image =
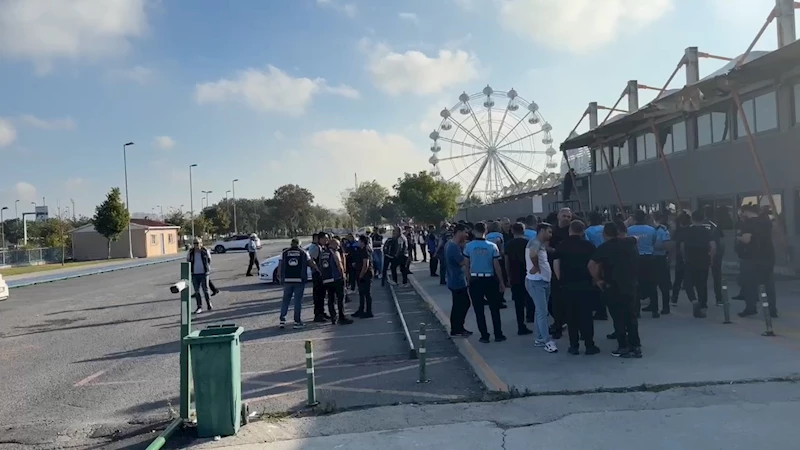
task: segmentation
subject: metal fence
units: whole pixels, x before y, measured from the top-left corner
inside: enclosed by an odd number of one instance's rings
[[[33,249],[0,250],[0,266],[16,266],[33,265],[47,263],[59,263],[62,261],[62,248],[35,248]],[[70,249],[68,248],[63,250],[65,252],[64,259],[71,259]]]

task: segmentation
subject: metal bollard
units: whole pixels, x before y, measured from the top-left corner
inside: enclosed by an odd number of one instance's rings
[[[314,407],[320,404],[319,403],[316,398],[315,376],[314,372],[313,353],[313,348],[312,341],[308,340],[305,343],[306,370],[307,374],[307,384],[308,394],[307,407]]]
[[[420,322],[419,343],[417,351],[418,355],[419,363],[419,378],[417,383],[428,383],[431,381],[427,379],[426,368],[426,337],[425,324]]]
[[[181,321],[180,336],[181,340],[180,363],[180,380],[179,397],[180,401],[179,410],[181,419],[189,420],[191,405],[191,393],[192,379],[190,346],[182,340],[192,332],[192,313],[191,306],[192,284],[188,281],[191,275],[190,263],[186,262],[181,262],[181,280],[170,287],[171,293],[181,293]]]
[[[727,285],[722,286],[723,307],[724,319],[723,324],[730,324],[732,323],[730,315],[730,311],[729,294]]]
[[[766,331],[761,336],[771,337],[775,336],[772,323],[772,319],[769,310],[769,303],[767,299],[767,294],[764,292],[761,293],[762,307],[762,311],[764,316]]]

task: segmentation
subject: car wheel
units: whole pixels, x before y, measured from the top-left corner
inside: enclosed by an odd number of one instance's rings
[[[217,245],[214,249],[215,252],[218,253],[225,253],[225,247],[221,245]]]
[[[272,284],[276,284],[275,285],[279,284],[278,276],[278,272],[277,268],[273,271],[272,278]]]

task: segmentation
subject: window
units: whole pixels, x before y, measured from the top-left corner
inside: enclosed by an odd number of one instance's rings
[[[722,142],[729,139],[729,119],[730,114],[727,103],[723,106],[721,106],[715,111],[709,112],[697,117],[698,137],[698,147],[702,147],[708,145]]]
[[[150,244],[152,245],[156,245],[156,235],[152,234],[150,236]]]
[[[656,146],[655,134],[651,133],[647,133],[636,137],[636,148],[637,162],[653,159],[657,156],[658,152]]]
[[[800,84],[796,84],[794,87],[794,91],[793,95],[794,99],[794,123],[796,124],[800,123]]]
[[[614,162],[612,163],[613,167],[621,167],[629,165],[630,153],[627,138],[619,145],[614,146],[613,151]]]
[[[750,129],[754,133],[772,130],[778,128],[777,110],[776,93],[773,91],[758,96],[752,99],[747,100],[742,103],[742,107]],[[746,136],[746,128],[741,113],[737,113],[737,138],[742,138]]]
[[[168,235],[168,243],[171,244],[174,242],[174,237],[172,233],[171,233],[169,234]]]
[[[663,128],[661,132],[662,142],[662,150],[665,155],[672,154],[670,153],[685,151],[687,147],[686,132],[686,125],[685,121],[681,121]]]
[[[711,220],[716,223],[721,230],[732,230],[734,227],[734,220],[735,210],[733,198],[723,198],[721,199],[698,199],[698,208],[704,211],[707,219]]]
[[[762,208],[762,210],[769,211],[772,218],[774,218],[774,216],[768,196],[760,195],[748,195],[746,196],[740,196],[740,206],[751,205],[756,205]],[[773,194],[772,199],[776,206],[778,217],[782,214],[782,194]]]
[[[599,149],[594,149],[595,170],[596,172],[603,171],[607,170],[605,159],[603,156],[603,152]],[[605,147],[601,148],[605,151]]]

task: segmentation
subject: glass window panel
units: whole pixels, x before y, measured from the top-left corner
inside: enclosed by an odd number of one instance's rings
[[[742,105],[747,121],[751,131],[755,132],[755,124],[754,105],[754,101],[751,99],[743,102]],[[744,122],[742,119],[742,115],[737,108],[736,112],[737,126],[737,138],[740,139],[746,136],[746,130]]]
[[[698,147],[701,147],[709,145],[712,143],[711,122],[711,114],[705,114],[697,118]]]
[[[652,159],[657,156],[657,152],[655,136],[653,133],[646,133],[645,136],[645,152],[646,159]]]
[[[740,206],[751,205],[756,205],[764,209],[769,210],[771,215],[774,219],[774,215],[772,214],[770,202],[768,196],[760,195],[753,195],[751,196],[747,196],[741,197]],[[781,194],[773,194],[772,197],[776,205],[778,215],[782,214],[782,198]]]
[[[617,167],[621,166],[625,166],[629,165],[630,161],[630,152],[628,142],[626,139],[621,146],[617,147]]]
[[[712,130],[712,143],[718,143],[729,139],[730,134],[729,129],[728,112],[711,112]]]
[[[678,152],[685,151],[687,148],[686,121],[680,121],[682,122],[675,123],[672,128],[672,148],[673,152]]]
[[[667,126],[660,131],[661,142],[662,146],[662,150],[665,155],[673,153],[673,133],[672,126]]]
[[[778,127],[777,108],[776,94],[774,91],[766,93],[755,98],[755,109],[756,131],[761,132],[775,129]]]
[[[641,135],[636,137],[636,162],[645,161],[645,140],[643,135]]]

